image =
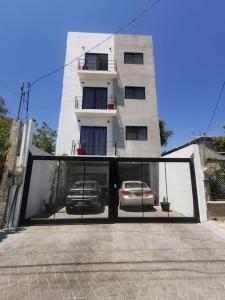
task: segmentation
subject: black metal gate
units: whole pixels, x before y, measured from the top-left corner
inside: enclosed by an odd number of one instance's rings
[[[20,225],[26,223],[50,223],[113,222],[199,222],[199,212],[193,159],[181,158],[140,158],[92,157],[78,156],[74,157],[60,156],[35,156],[29,155],[20,215]]]

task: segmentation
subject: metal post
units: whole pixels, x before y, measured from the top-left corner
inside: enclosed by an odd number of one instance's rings
[[[57,178],[56,189],[56,196],[54,200],[55,200],[54,203],[54,218],[55,220],[55,215],[56,209],[56,207],[57,209],[56,204],[58,193],[59,178],[60,170],[60,159],[57,164],[58,166]]]
[[[143,173],[142,164],[142,160],[141,162],[141,175],[142,189],[142,217],[144,217],[144,209],[143,194]]]
[[[27,92],[26,107],[26,119],[28,119],[29,105],[30,98],[29,100],[30,96],[30,89],[31,85],[28,81],[27,86]]]
[[[115,142],[115,153],[114,153],[116,157],[117,155],[117,142]]]
[[[168,193],[167,180],[167,173],[166,166],[166,162],[164,162],[165,172],[165,180],[166,188],[166,192],[167,204],[168,202]],[[168,218],[169,216],[169,208],[168,210]]]
[[[21,92],[19,106],[18,110],[17,119],[18,121],[20,119],[21,107],[23,99],[24,93],[24,82],[23,85],[21,87]]]

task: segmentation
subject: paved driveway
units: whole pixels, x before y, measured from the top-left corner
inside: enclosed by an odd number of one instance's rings
[[[207,224],[117,224],[79,225],[43,226],[25,228],[19,232],[8,235],[1,234],[3,239],[0,248],[0,299],[78,299],[82,300],[91,299],[164,299],[199,299],[225,299],[225,240],[223,236],[225,231],[217,229],[217,225]]]

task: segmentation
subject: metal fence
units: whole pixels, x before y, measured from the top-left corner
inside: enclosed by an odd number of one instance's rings
[[[211,200],[224,200],[225,202],[225,161],[218,161],[214,162],[209,162],[207,163],[208,173],[208,179],[210,196]]]

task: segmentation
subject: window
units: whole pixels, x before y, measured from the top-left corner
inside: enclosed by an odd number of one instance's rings
[[[84,145],[85,154],[88,155],[106,155],[107,153],[107,127],[99,127],[81,126],[80,142]]]
[[[124,63],[127,64],[143,64],[143,53],[137,53],[125,52],[124,55]]]
[[[147,140],[147,127],[135,126],[127,126],[126,129],[126,140]]]
[[[86,172],[85,176],[85,180],[92,181],[97,181],[100,186],[107,186],[107,174],[105,173],[96,173],[98,172],[92,173]],[[84,177],[84,173],[76,173],[75,180],[78,181],[82,181]]]
[[[145,99],[145,87],[134,87],[126,86],[125,89],[125,99]]]
[[[88,70],[108,70],[108,54],[104,54],[90,53],[86,53],[85,56],[85,64]]]
[[[148,188],[148,187],[144,182],[140,181],[129,181],[131,182],[126,182],[124,185],[125,188]]]
[[[107,88],[103,88],[99,87],[98,88],[92,87],[84,87],[83,90],[83,95],[82,108],[85,109],[106,109],[107,107]]]

